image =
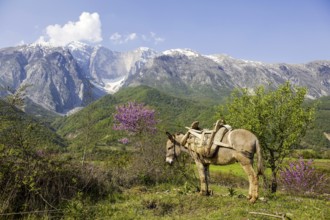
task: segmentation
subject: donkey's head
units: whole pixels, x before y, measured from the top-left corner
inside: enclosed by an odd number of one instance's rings
[[[179,140],[180,139],[179,135],[173,135],[168,132],[166,132],[168,139],[166,143],[166,162],[170,164],[172,164],[176,158],[180,155],[181,151],[181,148]]]

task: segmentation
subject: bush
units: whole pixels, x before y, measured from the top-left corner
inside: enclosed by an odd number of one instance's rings
[[[320,159],[321,157],[321,153],[318,151],[316,151],[312,149],[298,149],[294,150],[291,154],[291,157],[298,159],[300,158],[309,159]]]
[[[169,164],[165,163],[165,146],[166,136],[158,136],[156,132],[154,135],[148,136],[141,136],[133,138],[132,144],[138,137],[137,141],[143,145],[143,148],[137,148],[130,154],[124,154],[114,153],[115,157],[108,161],[108,165],[112,175],[112,181],[122,187],[127,188],[139,185],[143,185],[147,186],[165,183],[179,184],[181,185],[188,181],[190,182],[194,180],[188,178],[194,177],[193,171],[193,167],[188,165],[190,161],[189,155],[182,155],[177,162],[170,166]]]
[[[160,183],[179,180],[181,184],[188,180],[183,181],[182,176],[174,175],[180,172],[184,174],[188,170],[183,166],[176,165],[175,167],[169,168],[169,166],[165,164],[165,135],[161,136],[157,133],[156,124],[157,126],[158,121],[155,116],[155,110],[149,108],[142,103],[130,102],[125,105],[117,106],[114,116],[114,122],[113,129],[125,132],[129,136],[129,140],[125,137],[121,139],[121,143],[132,146],[134,148],[134,152],[129,163],[121,164],[115,167],[114,173],[119,173],[116,179],[127,187],[140,184],[145,185],[152,185]],[[176,172],[170,172],[174,170]],[[181,178],[180,180],[176,178]]]
[[[311,193],[322,192],[322,189],[326,184],[327,179],[326,174],[321,174],[317,172],[313,166],[313,161],[311,160],[306,161],[301,158],[296,161],[290,162],[288,167],[285,168],[280,171],[280,181],[284,189],[290,193],[307,194]]]
[[[77,193],[81,193],[92,200],[95,200],[103,197],[115,190],[112,186],[110,180],[109,173],[98,169],[91,165],[82,166],[78,163],[63,161],[58,160],[54,155],[49,155],[43,151],[43,154],[30,150],[28,156],[26,153],[24,158],[16,157],[8,154],[0,158],[0,213],[23,212],[58,209],[66,205],[69,200],[76,197]],[[39,213],[42,215],[45,213]]]

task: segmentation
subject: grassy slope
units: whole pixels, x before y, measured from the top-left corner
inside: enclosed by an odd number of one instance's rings
[[[89,131],[92,135],[92,142],[97,144],[114,143],[118,138],[112,129],[112,118],[115,111],[115,106],[121,104],[127,103],[129,101],[135,101],[144,103],[154,109],[155,109],[161,122],[158,128],[162,131],[168,130],[173,132],[178,131],[185,131],[184,127],[190,125],[192,121],[199,120],[202,127],[212,127],[212,124],[215,120],[214,115],[216,111],[212,103],[200,103],[196,101],[174,97],[161,92],[155,89],[145,86],[138,87],[131,87],[123,89],[114,95],[108,95],[98,100],[74,115],[58,119],[53,125],[57,129],[59,134],[65,137],[69,137],[74,142],[87,135],[83,128],[90,127]],[[330,142],[324,137],[323,132],[330,132],[330,97],[325,97],[320,100],[320,104],[317,111],[315,124],[314,128],[308,131],[305,138],[302,141],[302,146],[310,148],[330,148]]]
[[[309,130],[306,135],[304,139],[303,137],[302,143],[307,145],[310,148],[330,148],[330,141],[326,139],[323,133],[325,132],[330,133],[330,96],[326,96],[321,98],[317,101],[319,104],[317,108],[315,122],[313,126],[313,129]]]
[[[43,148],[60,149],[66,145],[65,141],[58,135],[50,127],[45,124],[42,124],[39,120],[32,117],[28,115],[16,108],[9,105],[1,99],[0,102],[0,120],[1,122],[0,127],[0,131],[1,135],[11,134],[13,128],[17,133],[18,129],[24,137],[27,138],[25,141],[33,141],[38,143],[38,148]]]
[[[225,187],[212,186],[215,190],[214,195],[210,197],[202,197],[194,193],[184,192],[179,188],[146,188],[132,189],[128,191],[123,195],[122,199],[113,204],[109,205],[107,200],[98,204],[94,210],[94,214],[93,218],[98,219],[190,219],[195,220],[204,219],[274,219],[260,215],[254,215],[249,212],[256,212],[274,214],[278,213],[282,214],[286,214],[293,219],[318,219],[316,220],[327,219],[330,215],[329,202],[324,200],[306,198],[284,195],[279,195],[264,201],[259,201],[255,204],[249,204],[243,196],[236,196],[232,197],[228,196],[228,191]],[[246,190],[237,190],[237,195],[246,194]]]
[[[115,196],[108,200],[100,201],[96,204],[85,204],[84,209],[85,213],[80,215],[82,212],[73,217],[80,218],[103,219],[190,219],[194,220],[205,219],[272,219],[274,218],[261,215],[255,215],[250,212],[266,213],[276,215],[285,214],[292,219],[314,219],[316,220],[329,219],[330,213],[329,207],[330,203],[326,197],[310,198],[301,196],[285,194],[279,190],[275,195],[271,195],[261,187],[260,192],[260,199],[255,204],[251,204],[244,198],[247,194],[248,188],[246,184],[241,188],[234,185],[222,184],[221,179],[217,178],[221,173],[231,175],[237,181],[244,179],[247,183],[247,177],[238,163],[227,166],[211,166],[211,189],[215,193],[209,197],[203,197],[194,192],[194,188],[185,185],[179,186],[164,184],[152,187],[141,186],[125,190],[122,195]],[[325,166],[328,173],[330,172],[329,160],[317,160],[316,167],[321,168]],[[228,188],[233,188],[235,192],[233,196],[230,196]],[[225,181],[229,181],[227,176]]]
[[[73,142],[78,141],[86,135],[86,131],[92,133],[91,137],[93,142],[97,144],[111,143],[117,140],[116,132],[114,132],[112,128],[113,124],[113,115],[115,111],[115,106],[117,105],[126,103],[130,101],[135,101],[143,103],[156,110],[158,119],[160,119],[159,128],[162,131],[168,130],[173,132],[182,130],[185,126],[190,125],[192,121],[199,120],[202,122],[202,126],[212,126],[214,111],[213,106],[209,105],[201,104],[188,100],[177,98],[167,95],[149,87],[143,86],[123,89],[114,95],[108,95],[93,103],[74,115],[62,118],[53,123],[53,126],[57,129],[59,134],[70,138]],[[87,131],[84,129],[87,125],[90,129]]]

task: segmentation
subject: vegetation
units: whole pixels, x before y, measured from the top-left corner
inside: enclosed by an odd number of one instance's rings
[[[79,112],[71,116],[58,119],[52,124],[59,134],[69,139],[72,143],[72,147],[77,149],[82,148],[86,134],[86,127],[84,122],[88,116],[92,124],[88,126],[91,138],[91,143],[93,146],[100,145],[107,145],[118,146],[118,139],[122,139],[121,134],[113,130],[113,115],[116,111],[115,107],[118,105],[122,105],[132,101],[143,103],[156,111],[156,116],[160,121],[157,127],[158,130],[164,133],[166,130],[179,132],[180,131],[185,131],[182,129],[196,119],[201,121],[202,126],[211,127],[214,120],[210,115],[213,115],[214,109],[212,105],[206,105],[183,99],[173,97],[146,86],[141,86],[134,88],[128,88],[121,90],[114,95],[108,95],[89,105]]]
[[[314,199],[294,196],[292,195],[281,194],[271,197],[265,197],[260,201],[253,205],[247,203],[246,198],[242,195],[247,193],[241,189],[236,189],[236,194],[230,197],[227,187],[215,186],[211,186],[216,190],[213,196],[207,197],[199,196],[192,191],[187,191],[182,188],[168,185],[160,185],[157,187],[135,187],[126,191],[114,202],[110,206],[108,200],[101,201],[97,205],[92,207],[91,204],[85,204],[80,208],[68,212],[70,218],[75,219],[102,219],[106,218],[113,219],[188,219],[196,220],[203,219],[209,220],[218,219],[277,219],[268,217],[261,214],[271,214],[284,219],[310,219],[312,220],[327,219],[330,213],[328,207],[329,203],[321,199]]]
[[[45,211],[57,209],[75,196],[79,192],[86,194],[93,198],[101,197],[108,194],[112,189],[108,183],[109,179],[104,177],[108,172],[94,172],[98,169],[92,166],[84,167],[77,166],[76,161],[71,161],[63,160],[60,156],[65,150],[66,144],[52,129],[41,124],[36,120],[27,115],[13,105],[0,100],[0,120],[1,118],[0,130],[0,213],[22,212],[39,210],[41,209]]]
[[[26,114],[19,109],[14,106],[9,104],[1,99],[0,102],[0,136],[1,134],[0,144],[7,145],[15,145],[16,142],[20,140],[23,141],[25,145],[34,146],[39,149],[51,149],[55,151],[63,150],[67,143],[48,126],[44,124],[39,123],[39,121]]]
[[[315,120],[311,127],[306,134],[302,141],[300,145],[303,148],[314,149],[319,152],[321,151],[321,152],[327,149],[330,149],[330,141],[325,137],[325,133],[330,134],[330,96],[326,96],[312,102],[310,102],[306,105],[315,105],[315,103],[317,107],[316,110]]]
[[[59,118],[52,124],[57,131],[36,119],[29,116],[14,106],[0,100],[0,219],[184,219],[267,219],[266,214],[281,217],[286,216],[293,219],[326,219],[329,215],[329,177],[330,172],[328,159],[313,160],[315,179],[319,178],[319,174],[324,175],[325,185],[312,193],[291,193],[285,189],[285,183],[280,180],[277,194],[271,194],[265,189],[261,189],[259,201],[253,205],[249,204],[243,195],[247,194],[247,178],[238,164],[221,167],[212,166],[210,170],[213,195],[209,197],[202,197],[197,194],[199,184],[195,174],[196,170],[189,156],[184,154],[177,163],[171,166],[165,164],[165,129],[171,131],[179,131],[195,120],[199,120],[203,127],[211,127],[216,118],[209,117],[216,111],[211,104],[200,103],[173,97],[145,86],[128,88],[112,96],[106,96],[73,115]],[[114,129],[114,124],[123,125],[126,119],[134,119],[127,109],[140,111],[139,120],[133,120],[138,126],[150,119],[152,123],[147,123],[148,129],[141,132],[137,129],[130,129],[126,126],[117,126],[124,129]],[[315,155],[324,156],[316,147],[312,152],[310,149],[296,150],[291,155],[298,158],[303,154],[311,157]],[[296,162],[284,158],[283,167]],[[266,169],[266,174],[271,173],[270,169]],[[115,117],[121,115],[126,117]]]
[[[283,188],[287,191],[291,193],[297,193],[301,194],[312,193],[326,186],[326,174],[322,174],[317,172],[313,166],[313,160],[305,161],[301,158],[297,161],[290,162],[288,167],[283,168],[280,172],[280,180],[282,183]]]
[[[292,88],[289,82],[275,90],[267,91],[262,85],[256,89],[255,94],[251,95],[247,89],[236,91],[232,94],[230,102],[224,107],[220,108],[220,117],[223,116],[236,128],[244,128],[249,130],[256,134],[260,142],[262,147],[263,156],[272,172],[271,184],[270,188],[272,192],[276,192],[277,188],[277,174],[284,158],[289,155],[290,151],[299,144],[301,139],[304,135],[309,125],[314,119],[314,108],[304,108],[303,105],[307,91],[305,88]]]

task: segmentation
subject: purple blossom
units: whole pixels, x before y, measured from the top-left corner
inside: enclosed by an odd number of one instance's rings
[[[144,106],[143,104],[134,102],[128,102],[127,104],[118,106],[116,108],[116,112],[114,116],[114,124],[113,129],[126,131],[133,134],[150,133],[154,133],[156,130],[156,126],[157,122],[155,118],[155,111]]]
[[[314,192],[314,190],[322,186],[326,181],[326,174],[320,174],[316,172],[314,167],[312,166],[313,160],[305,161],[301,158],[299,160],[289,163],[289,166],[280,171],[280,181],[285,190],[296,193]]]

